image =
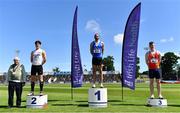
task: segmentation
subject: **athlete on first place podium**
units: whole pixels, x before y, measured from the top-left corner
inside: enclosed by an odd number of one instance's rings
[[[104,51],[104,44],[101,40],[100,42],[99,35],[98,33],[95,33],[94,38],[95,40],[91,42],[90,47],[90,52],[92,56],[92,63],[93,75],[93,79],[92,88],[94,88],[97,86],[95,85],[96,79],[96,72],[99,71],[100,77],[100,86],[101,88],[105,87],[103,85],[103,81],[102,66],[103,68],[102,59]]]

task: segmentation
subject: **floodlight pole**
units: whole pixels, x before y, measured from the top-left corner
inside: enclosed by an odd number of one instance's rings
[[[15,57],[19,57],[20,50],[16,49],[18,50],[15,50]]]

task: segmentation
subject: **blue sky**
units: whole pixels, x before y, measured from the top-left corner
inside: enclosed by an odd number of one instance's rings
[[[126,22],[129,14],[135,5],[141,1],[142,5],[140,32],[139,36],[138,55],[140,59],[141,72],[148,69],[144,61],[144,56],[145,52],[144,47],[147,47],[149,41],[154,41],[158,50],[163,53],[170,51],[179,53],[180,49],[180,13],[180,0],[108,0],[0,0],[0,73],[8,70],[10,64],[12,64],[12,60],[15,55],[15,49],[21,50],[19,55],[22,62],[25,66],[27,71],[30,71],[31,64],[30,63],[30,54],[33,49],[34,51],[34,41],[38,39],[42,41],[42,48],[46,50],[47,54],[47,63],[44,67],[45,71],[50,71],[57,66],[63,71],[70,71],[71,53],[71,37],[73,16],[76,5],[79,5],[78,16],[78,34],[82,63],[86,66],[82,66],[90,71],[91,65],[91,56],[89,52],[89,45],[93,38],[94,32],[100,32],[101,39],[105,44],[105,52],[104,56],[111,55],[115,58],[115,69],[120,71],[121,66],[122,38]]]

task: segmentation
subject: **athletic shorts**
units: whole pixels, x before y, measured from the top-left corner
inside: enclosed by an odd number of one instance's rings
[[[161,78],[160,69],[149,69],[149,78],[152,79],[157,78],[155,79],[160,79]]]
[[[40,75],[43,75],[43,69],[42,65],[32,65],[31,70],[31,75],[38,75],[36,74]]]
[[[92,64],[95,65],[102,65],[102,58],[94,58],[93,56],[92,60]]]

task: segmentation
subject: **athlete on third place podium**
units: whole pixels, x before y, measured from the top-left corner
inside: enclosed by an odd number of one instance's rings
[[[150,99],[154,99],[154,78],[156,78],[157,88],[159,99],[163,99],[163,96],[161,94],[161,88],[160,77],[161,79],[160,67],[161,57],[160,52],[155,49],[155,45],[154,42],[149,42],[149,47],[150,51],[147,52],[145,56],[146,63],[149,69],[149,73],[150,85]]]

